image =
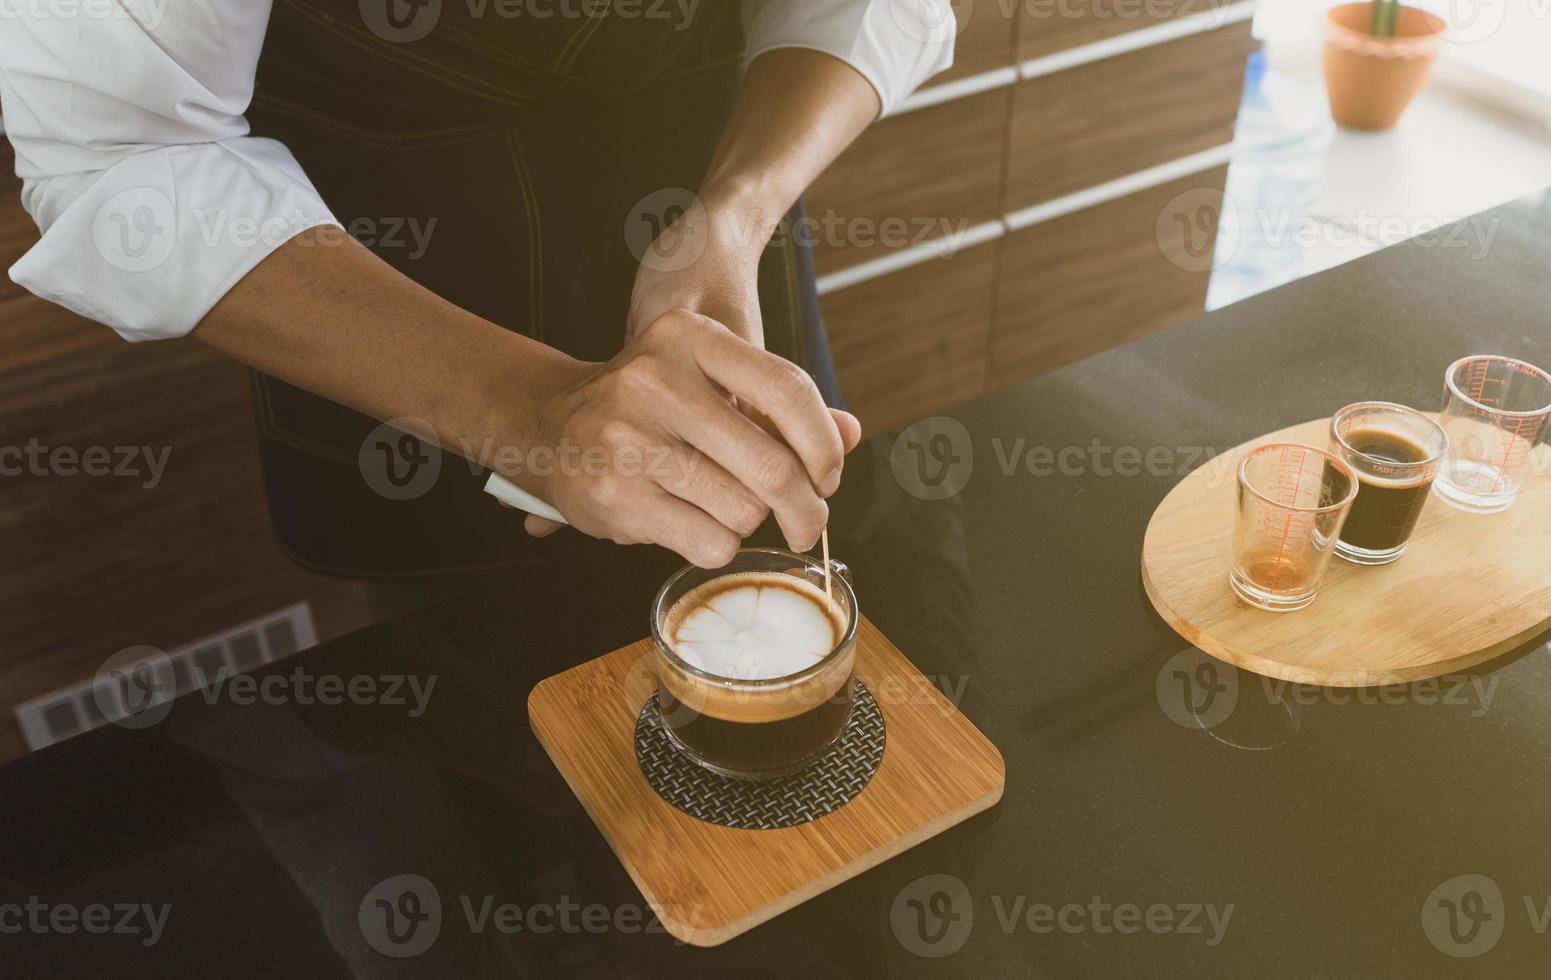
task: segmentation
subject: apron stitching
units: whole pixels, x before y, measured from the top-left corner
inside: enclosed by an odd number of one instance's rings
[[[257,410],[260,431],[267,434],[271,431],[273,423],[273,408],[269,401],[267,376],[254,369],[251,373],[252,388]]]
[[[493,45],[481,38],[445,24],[441,29],[449,40],[501,64],[520,69],[532,75],[537,80],[566,78],[548,69],[536,65],[526,59]],[[586,79],[566,79],[598,95],[612,94],[615,90]]]
[[[329,128],[354,137],[361,142],[376,145],[380,148],[394,148],[393,144],[411,144],[417,148],[432,148],[474,141],[492,132],[493,127],[477,125],[399,133],[377,133],[336,119],[294,102],[262,92],[254,98],[253,105]]]
[[[280,427],[275,419],[270,376],[254,369],[253,374],[255,395],[260,403],[259,421],[261,434],[270,439],[323,458],[340,462],[354,462],[358,460],[358,454],[354,456],[343,450],[293,433]]]
[[[713,76],[741,62],[741,56],[734,56],[682,69],[641,84],[626,86],[610,90],[599,90],[611,95],[630,97],[646,94],[666,94],[694,83],[706,76]],[[582,80],[571,77],[572,81],[582,84]]]
[[[603,13],[599,16],[589,15],[591,18],[563,49],[554,67],[555,71],[563,76],[567,76],[570,69],[586,46],[599,31],[612,8],[608,3],[595,3],[594,6],[602,6]]]
[[[542,250],[542,223],[538,199],[532,185],[532,177],[514,127],[508,127],[506,131],[507,146],[528,213],[529,249],[531,337],[542,342],[544,338],[543,307]]]
[[[407,51],[389,51],[362,37],[355,29],[340,23],[332,16],[307,10],[292,0],[287,0],[288,6],[334,33],[339,38],[382,59],[411,66],[453,88],[489,101],[521,107],[533,106],[534,99],[501,86],[497,86]],[[474,85],[461,84],[455,79],[461,79]],[[479,87],[483,87],[489,91],[482,92]]]
[[[275,419],[269,376],[255,369],[252,374],[256,399],[259,403],[258,421],[261,434],[266,438],[333,461],[351,462],[358,460],[358,454],[353,456],[341,449],[297,435],[279,427]]]
[[[585,78],[558,73],[537,65],[527,59],[496,46],[480,37],[450,25],[441,25],[438,29],[452,42],[496,62],[522,70],[534,76],[535,80],[561,80],[577,86],[596,96],[630,95],[650,90],[664,83],[671,84],[689,80],[741,62],[741,53],[689,66],[644,83],[610,86]]]
[[[551,66],[551,72],[562,78],[571,65],[572,50],[578,53],[602,24],[610,9],[606,5],[601,16],[588,15],[588,19],[560,49],[560,53],[555,58],[555,64]]]
[[[511,67],[519,68],[537,77],[549,74],[544,68],[519,55],[486,41],[480,36],[466,32],[449,24],[441,24],[438,28],[442,35],[470,50],[483,54],[493,60]]]
[[[359,462],[359,453],[352,453],[334,446],[319,442],[278,427],[273,418],[273,409],[268,376],[256,371],[255,376],[263,393],[264,413],[260,420],[262,434],[270,440],[330,461],[354,465]]]

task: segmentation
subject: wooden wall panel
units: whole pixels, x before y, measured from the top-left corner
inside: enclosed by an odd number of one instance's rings
[[[1209,13],[1221,14],[1239,0],[1010,0],[1018,10],[1016,29],[1016,49],[1018,61],[1028,60],[1151,26],[1182,16]]]
[[[824,296],[823,309],[844,392],[869,435],[892,429],[983,392],[985,383],[995,251],[989,243]]]
[[[1043,223],[1001,239],[996,311],[992,330],[989,388],[998,388],[1105,350],[1203,311],[1215,234],[1214,207],[1219,207],[1227,169],[1220,167]]]
[[[953,0],[952,4],[959,27],[953,67],[929,80],[927,87],[941,84],[1009,65],[1013,62],[1015,33],[1019,3],[1015,0]]]
[[[1005,207],[1014,210],[1232,141],[1245,62],[1253,44],[1248,21],[1026,81],[1014,88]]]
[[[906,246],[994,218],[999,212],[1003,141],[1010,91],[1004,88],[883,120],[865,133],[811,186],[806,198],[814,239],[815,261],[822,275]],[[890,228],[890,240],[886,243],[878,230]]]

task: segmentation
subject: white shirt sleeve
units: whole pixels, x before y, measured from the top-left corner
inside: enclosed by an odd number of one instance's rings
[[[851,65],[877,89],[885,115],[928,78],[952,66],[957,24],[949,0],[743,0],[743,14],[747,44],[745,64],[766,51],[786,47],[809,48],[827,53]]]
[[[42,239],[9,270],[12,279],[32,292],[110,327],[130,341],[186,335],[229,289],[273,250],[306,228],[337,223],[288,149],[275,141],[250,137],[245,118],[270,10],[270,0],[123,0],[119,3],[64,6],[0,0],[0,103],[23,183],[23,203],[42,231]]]

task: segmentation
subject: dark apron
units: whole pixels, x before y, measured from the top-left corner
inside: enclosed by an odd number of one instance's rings
[[[702,3],[693,21],[617,13],[605,0],[556,6],[591,13],[578,17],[501,16],[498,2],[375,0],[393,18],[371,24],[372,0],[276,0],[249,118],[255,134],[286,143],[344,226],[400,272],[463,308],[585,360],[605,361],[620,350],[637,259],[627,243],[626,227],[643,199],[666,188],[698,188],[729,111],[739,76],[742,42],[736,3]],[[522,563],[565,544],[566,534],[535,542],[522,532],[521,519],[481,492],[487,472],[443,451],[435,483],[404,500],[374,491],[363,467],[363,446],[379,423],[351,410],[255,371],[254,394],[266,490],[279,543],[296,563],[322,573],[371,578],[465,572]],[[793,211],[761,260],[759,290],[767,348],[808,368],[832,404],[841,404],[814,291],[811,256],[788,231],[801,212]],[[440,7],[434,27],[417,40],[387,40],[416,34],[414,19]]]

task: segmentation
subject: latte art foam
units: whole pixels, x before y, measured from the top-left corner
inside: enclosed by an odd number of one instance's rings
[[[777,572],[749,572],[726,576],[703,584],[680,598],[667,615],[662,633],[678,656],[687,664],[706,673],[734,680],[764,680],[789,676],[812,668],[836,648],[846,628],[840,610],[813,584],[800,577]]]

